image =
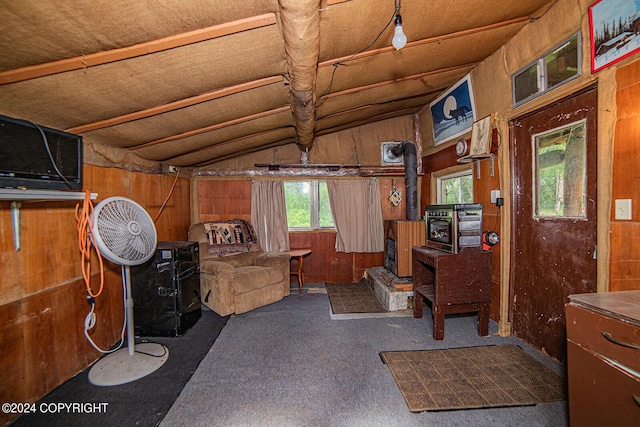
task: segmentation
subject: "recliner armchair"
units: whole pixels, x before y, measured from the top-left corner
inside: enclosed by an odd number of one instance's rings
[[[285,253],[265,253],[255,240],[254,232],[249,222],[239,220],[192,224],[189,230],[189,240],[199,242],[200,258],[200,282],[202,303],[220,315],[239,314],[279,301],[290,294],[290,256]],[[231,222],[240,224],[228,234],[225,228],[216,228],[216,223],[227,227]],[[220,229],[224,232],[224,236],[214,235]],[[226,245],[226,239],[233,243]]]

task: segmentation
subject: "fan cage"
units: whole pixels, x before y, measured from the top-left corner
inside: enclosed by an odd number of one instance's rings
[[[121,197],[113,197],[104,200],[97,205],[94,211],[93,236],[99,250],[107,259],[118,264],[131,266],[144,263],[154,255],[157,243],[157,235],[154,223],[144,208],[132,200]]]

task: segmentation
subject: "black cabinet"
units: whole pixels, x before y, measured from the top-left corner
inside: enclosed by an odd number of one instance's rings
[[[180,336],[198,321],[201,315],[199,268],[199,247],[197,242],[175,241],[159,242],[154,256],[146,263],[131,267],[131,277],[132,295],[134,302],[134,313],[135,335],[140,336]]]

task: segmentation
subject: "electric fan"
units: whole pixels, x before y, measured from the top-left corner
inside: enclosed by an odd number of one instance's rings
[[[143,343],[135,346],[135,336],[130,267],[144,263],[154,255],[157,244],[157,235],[153,221],[146,211],[138,203],[123,197],[110,197],[96,205],[91,219],[92,223],[91,239],[104,258],[121,266],[125,292],[125,306],[127,337],[127,347],[107,355],[98,361],[89,371],[89,380],[92,384],[108,386],[124,384],[141,378],[153,372],[162,366],[168,358],[168,349],[159,343]]]

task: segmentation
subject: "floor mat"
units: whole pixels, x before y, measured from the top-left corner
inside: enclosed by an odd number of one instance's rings
[[[366,281],[362,281],[359,283],[350,283],[334,284],[326,283],[326,287],[333,314],[364,313],[385,313],[388,311],[380,301]]]
[[[380,352],[381,359],[389,368],[411,412],[533,405],[537,403],[566,400],[566,381],[564,377],[556,373],[514,345],[488,346],[438,350]]]

